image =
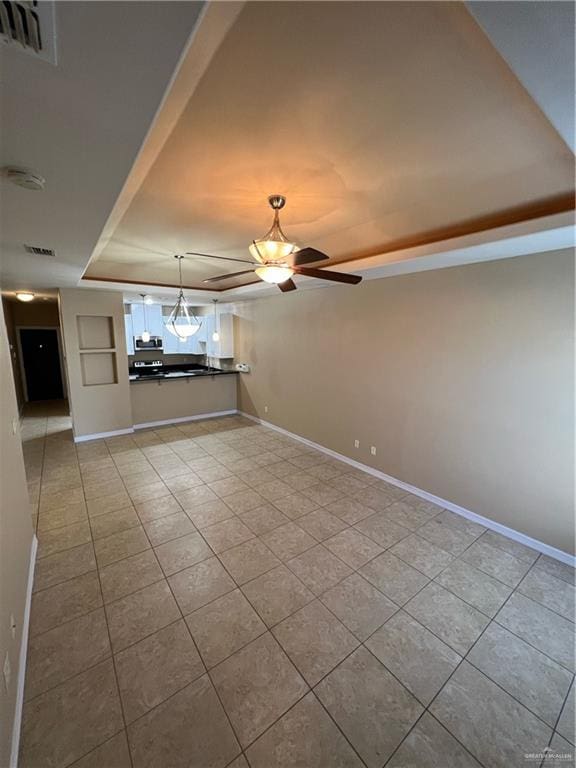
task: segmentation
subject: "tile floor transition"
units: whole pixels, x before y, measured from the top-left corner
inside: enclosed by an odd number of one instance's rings
[[[188,423],[74,445],[65,404],[31,408],[23,424],[24,450],[39,546],[34,585],[20,756],[20,768],[180,768],[297,768],[458,768],[541,765],[541,759],[524,757],[550,748],[562,754],[574,754],[574,571],[562,564],[239,416]],[[549,759],[544,766],[573,765],[573,759]]]

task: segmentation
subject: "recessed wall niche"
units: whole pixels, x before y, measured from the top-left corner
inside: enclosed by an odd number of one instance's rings
[[[77,315],[79,350],[110,349],[114,349],[115,346],[114,341],[113,318],[110,316]]]
[[[109,384],[115,384],[118,382],[115,352],[83,352],[81,356],[82,382],[84,386],[89,386]]]
[[[113,384],[118,383],[113,320],[113,316],[77,315],[78,337],[82,380],[83,386],[91,386]]]

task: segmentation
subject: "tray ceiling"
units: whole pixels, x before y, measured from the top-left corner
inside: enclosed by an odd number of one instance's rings
[[[256,2],[245,5],[201,78],[174,127],[106,243],[89,265],[84,277],[166,284],[178,281],[174,254],[193,250],[248,259],[247,245],[268,229],[271,219],[266,197],[274,192],[288,196],[281,220],[287,236],[328,253],[335,263],[564,210],[572,206],[573,155],[461,3]],[[204,278],[237,270],[238,265],[190,256],[183,265],[186,285],[201,287]],[[248,282],[242,278],[219,284],[223,289]]]

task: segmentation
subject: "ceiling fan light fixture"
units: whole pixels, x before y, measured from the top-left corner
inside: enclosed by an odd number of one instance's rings
[[[277,266],[272,265],[268,266],[263,266],[256,269],[255,271],[259,278],[268,283],[275,284],[279,284],[284,282],[293,276],[294,272],[291,268],[284,266]]]
[[[261,239],[253,241],[249,248],[250,253],[256,261],[264,264],[277,261],[283,261],[290,255],[297,251],[298,247],[285,236],[280,225],[279,218],[279,210],[284,207],[286,201],[285,197],[278,195],[272,195],[268,199],[270,205],[274,211],[274,217],[272,225],[268,231]]]

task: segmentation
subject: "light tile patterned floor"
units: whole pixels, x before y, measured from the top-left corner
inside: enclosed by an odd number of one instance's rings
[[[574,573],[570,568],[239,416],[208,420],[75,445],[63,404],[33,408],[23,424],[24,448],[39,545],[33,600],[20,762],[21,768],[178,768],[289,768],[511,767],[541,764],[524,756],[551,749],[574,753]],[[544,765],[570,765],[572,760],[548,761]]]

